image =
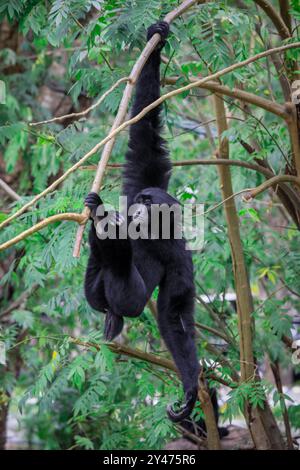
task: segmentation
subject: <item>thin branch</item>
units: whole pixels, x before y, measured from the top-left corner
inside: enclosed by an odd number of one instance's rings
[[[66,220],[70,221],[74,221],[80,224],[84,223],[86,221],[85,217],[81,214],[75,213],[62,213],[49,217],[34,225],[30,228],[24,231],[15,237],[0,245],[0,252],[11,247],[21,241],[27,238],[31,235],[41,230],[50,224],[54,223],[54,222]]]
[[[130,357],[138,359],[143,360],[152,364],[165,368],[174,372],[178,375],[178,371],[174,363],[170,360],[159,356],[126,346],[126,345],[115,342],[111,342],[106,344],[109,349],[113,352],[117,354],[123,354]],[[75,344],[85,347],[90,348],[94,348],[99,351],[102,348],[99,344],[91,342],[86,342],[70,336],[70,341]]]
[[[250,190],[248,195],[244,196],[244,199],[248,201],[251,199],[256,197],[264,191],[269,188],[273,186],[275,186],[282,182],[290,182],[296,184],[300,189],[300,178],[295,176],[289,175],[278,175],[280,176],[275,176],[266,181],[257,187]]]
[[[292,436],[290,423],[286,404],[283,391],[279,364],[278,361],[273,361],[275,362],[270,362],[271,369],[275,380],[276,385],[280,398],[281,409],[283,417],[288,448],[288,449],[293,450],[294,450],[293,440]]]
[[[105,343],[105,344],[110,350],[116,354],[122,354],[129,357],[140,360],[162,367],[179,375],[179,372],[174,362],[166,358],[126,346],[126,345],[115,342]],[[61,334],[63,335],[51,336],[36,336],[26,337],[9,348],[9,351],[33,339],[38,339],[45,338],[57,341],[63,337],[68,338],[70,342],[79,346],[90,349],[96,349],[98,352],[101,348],[101,344],[88,341],[84,341],[69,335]],[[209,374],[210,379],[215,381],[227,387],[232,388],[234,384],[227,380],[210,371]]]
[[[166,358],[162,357],[136,349],[126,346],[126,345],[114,342],[106,343],[106,346],[113,352],[117,354],[123,354],[129,357],[136,359],[142,360],[161,367],[176,373],[178,376],[179,373],[173,361]],[[101,350],[101,345],[97,344],[97,343],[81,341],[81,340],[74,337],[70,337],[71,342],[80,346],[88,348],[94,348],[97,350]],[[224,379],[213,373],[210,373],[210,378],[228,387],[232,388],[232,383]]]
[[[33,284],[30,288],[24,291],[16,300],[12,301],[6,309],[1,312],[0,317],[1,320],[7,316],[14,310],[18,308],[23,304],[26,303],[27,300],[32,293],[38,288],[38,284]]]
[[[168,99],[190,90],[203,84],[210,80],[218,78],[230,72],[276,52],[287,50],[293,48],[300,48],[300,42],[295,43],[271,49],[258,54],[238,63],[232,65],[224,69],[190,84],[171,91],[162,96],[146,107],[134,117],[126,121],[118,127],[113,130],[109,135],[97,144],[77,162],[47,188],[0,224],[0,229],[8,225],[13,220],[23,213],[36,202],[46,195],[51,192],[71,174],[75,171],[93,155],[103,146],[123,130],[129,126],[139,121],[150,111]],[[95,178],[94,185],[98,189],[98,183],[101,183],[102,177],[102,173],[104,173],[107,162],[107,156],[103,157],[103,154],[98,167],[97,176],[97,183]],[[149,41],[148,45],[155,36]],[[84,217],[87,221],[87,216]]]
[[[274,5],[270,4],[267,0],[254,0],[264,11],[268,17],[269,17],[276,28],[278,32],[282,39],[287,39],[291,37],[290,32],[288,28],[282,18],[273,6]]]
[[[300,144],[299,139],[298,118],[296,106],[292,103],[286,103],[286,108],[289,113],[289,117],[286,122],[288,126],[291,143],[292,151],[292,156],[296,171],[300,177]]]
[[[18,56],[22,59],[30,60],[33,60],[37,58],[41,55],[45,56],[58,55],[65,52],[73,52],[79,50],[80,48],[78,45],[77,47],[63,48],[56,48],[52,50],[43,51],[42,53],[29,55],[20,55]]]
[[[21,198],[6,182],[0,178],[0,185],[1,189],[5,191],[12,199],[17,201],[21,199]]]
[[[130,81],[129,77],[124,77],[120,79],[110,88],[92,105],[86,109],[80,112],[67,114],[62,116],[55,117],[51,119],[43,121],[29,123],[29,126],[36,126],[64,120],[68,118],[81,117],[86,115],[101,104],[110,93],[122,83]]]
[[[259,172],[263,174],[268,178],[270,178],[273,176],[273,172],[264,167],[260,165],[240,160],[235,160],[217,159],[210,158],[212,159],[198,159],[184,160],[171,163],[173,167],[177,167],[197,165],[230,165],[235,166],[242,167]],[[113,169],[122,168],[124,167],[124,164],[118,163],[107,164],[107,168]],[[84,170],[89,170],[94,171],[98,168],[96,165],[89,165],[87,166],[83,166],[79,169]]]
[[[232,342],[228,340],[230,339],[223,333],[221,331],[214,328],[198,322],[195,322],[195,326],[202,330],[204,330],[209,332],[212,334],[221,338],[227,343],[231,343]]]
[[[232,194],[211,208],[205,211],[201,215],[205,215],[213,211],[231,199],[235,197],[244,193],[250,193],[246,196],[244,196],[244,200],[248,201],[255,197],[259,194],[267,189],[272,186],[275,186],[283,182],[292,182],[300,186],[300,179],[295,176],[287,175],[279,175],[269,179],[261,185],[256,188],[246,188],[237,192]]]
[[[199,282],[196,279],[196,283],[203,293],[209,300],[209,304],[202,299],[201,295],[196,295],[196,300],[209,314],[212,319],[221,329],[227,337],[227,341],[232,343],[234,339],[233,337],[232,339],[229,332],[228,334],[226,322],[222,319],[220,314],[216,311],[214,307],[213,302],[209,297],[209,295],[205,292],[204,291]]]
[[[294,351],[293,344],[293,340],[287,336],[286,335],[282,335],[281,339],[282,341],[288,349],[292,352]]]
[[[186,437],[188,438],[196,444],[198,444],[198,448],[200,446],[206,450],[207,448],[207,442],[205,438],[203,437],[198,436],[195,434],[186,430],[183,426],[179,424],[175,424],[175,426],[182,434],[183,438]],[[196,450],[201,450],[199,449],[198,449]]]
[[[292,36],[292,27],[291,16],[289,11],[290,7],[289,0],[279,0],[280,14],[282,18],[290,33],[290,36]]]
[[[216,82],[210,81],[198,86],[200,88],[208,89],[213,92],[216,92],[248,103],[262,108],[284,119],[288,118],[288,114],[286,111],[284,106],[280,104],[259,96],[252,93],[248,92],[235,88],[229,88],[228,86],[222,85]],[[165,84],[175,84],[179,78],[175,77],[169,77],[165,79]],[[188,79],[192,82],[196,82],[198,80],[194,77],[191,77]]]
[[[228,368],[229,371],[230,369],[230,377],[233,382],[238,383],[239,383],[240,379],[239,375],[237,371],[234,366],[226,357],[223,351],[219,349],[215,346],[207,341],[207,339],[203,333],[198,331],[198,335],[204,343],[204,348],[211,354],[215,356],[215,362],[217,362],[222,366]]]
[[[235,98],[261,108],[278,116],[284,119],[286,119],[288,115],[286,111],[284,106],[274,101],[269,100],[262,97],[249,92],[244,91],[240,89],[235,88],[231,89],[227,86],[216,83],[211,81],[204,84],[201,87],[220,94]],[[190,80],[194,81],[194,77]]]

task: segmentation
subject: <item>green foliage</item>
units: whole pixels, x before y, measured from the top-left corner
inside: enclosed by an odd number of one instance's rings
[[[300,427],[300,405],[296,405],[294,406],[290,406],[288,410],[289,416],[291,423],[294,428],[299,429]]]
[[[247,402],[249,402],[254,408],[258,407],[263,409],[265,406],[265,400],[266,394],[270,389],[270,384],[264,382],[251,381],[253,382],[242,383],[239,385],[234,387],[229,393],[229,398],[226,404],[226,409],[224,415],[224,419],[229,419],[230,421],[236,416],[243,412]]]

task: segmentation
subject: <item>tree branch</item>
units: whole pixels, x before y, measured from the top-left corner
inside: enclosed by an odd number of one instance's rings
[[[113,352],[117,354],[123,354],[130,357],[148,362],[155,365],[160,366],[167,369],[172,371],[178,374],[178,371],[175,365],[171,360],[149,353],[136,349],[130,347],[116,342],[112,342],[106,344],[109,349]],[[75,344],[85,347],[90,348],[94,348],[99,351],[101,347],[99,344],[91,342],[85,342],[73,337],[70,337],[70,341]]]
[[[291,143],[292,151],[292,156],[295,168],[299,177],[300,175],[300,145],[299,138],[298,119],[296,105],[292,103],[286,103],[286,108],[289,113],[289,117],[286,122],[288,126]]]
[[[284,397],[280,372],[279,361],[273,361],[275,362],[270,361],[271,370],[272,370],[277,389],[280,396],[279,400],[281,405],[281,410],[283,418],[288,449],[294,450],[294,446],[288,412]]]
[[[159,356],[126,346],[126,345],[115,342],[107,343],[105,344],[110,350],[116,354],[122,354],[129,357],[147,362],[159,366],[176,373],[178,376],[179,373],[173,361],[170,360],[163,357]],[[81,341],[81,340],[74,337],[70,337],[71,342],[80,346],[88,348],[94,348],[97,350],[101,350],[101,345],[97,344],[97,343]],[[215,374],[210,372],[209,375],[210,378],[232,389],[232,383],[222,378]]]
[[[296,184],[300,189],[300,178],[295,176],[289,175],[279,175],[271,178],[263,183],[257,187],[250,190],[248,195],[244,196],[244,199],[248,201],[256,197],[264,191],[272,186],[275,186],[283,182],[290,182]]]
[[[86,115],[91,111],[100,105],[110,93],[122,83],[127,82],[131,79],[128,77],[124,77],[120,79],[110,88],[92,105],[86,109],[80,112],[68,114],[66,115],[55,117],[51,119],[43,121],[29,123],[29,126],[33,127],[34,126],[56,122],[75,117],[81,117]]]
[[[0,316],[0,320],[2,320],[7,316],[14,310],[18,308],[27,301],[28,297],[38,288],[38,284],[33,284],[33,285],[22,293],[16,300],[12,301],[6,309],[1,312]]]
[[[86,222],[86,218],[82,214],[72,213],[61,213],[63,214],[58,214],[47,218],[36,224],[15,237],[0,245],[0,252],[11,247],[21,241],[27,238],[31,235],[41,230],[50,224],[59,221],[67,220],[70,221],[74,221],[80,224]]]
[[[254,0],[264,11],[268,17],[269,17],[276,28],[279,34],[283,40],[291,37],[289,30],[282,18],[273,6],[274,5],[270,4],[267,0]]]
[[[280,104],[267,99],[256,95],[252,93],[248,92],[235,88],[232,89],[227,86],[211,81],[209,81],[199,86],[199,88],[207,89],[213,92],[234,98],[248,103],[262,108],[284,119],[287,119],[288,114],[284,106]],[[163,81],[167,84],[175,84],[179,78],[175,77],[168,77]],[[194,76],[189,79],[192,82],[196,82],[197,80]]]
[[[230,338],[224,333],[214,328],[204,324],[203,323],[195,322],[195,326],[202,330],[207,331],[216,336],[221,338],[222,339],[227,343],[233,344]]]
[[[300,42],[295,43],[268,50],[251,57],[241,62],[239,62],[213,74],[194,82],[165,94],[146,107],[138,114],[135,117],[128,120],[115,129],[105,138],[97,144],[75,164],[71,167],[60,177],[56,180],[47,188],[22,207],[15,213],[0,224],[0,229],[8,225],[13,220],[23,213],[36,202],[46,195],[51,192],[71,174],[75,171],[104,145],[108,142],[123,130],[132,124],[136,123],[150,111],[168,99],[190,90],[203,84],[210,80],[218,78],[232,71],[245,66],[253,62],[269,55],[273,53],[293,48],[300,47]],[[100,173],[99,167],[102,173],[104,171],[108,160],[102,156],[98,168],[97,174],[99,177]],[[87,220],[88,216],[85,216],[85,220]],[[97,181],[100,181],[98,177]]]
[[[289,10],[290,6],[289,4],[289,0],[279,0],[280,12],[280,14],[283,20],[289,31],[290,35],[291,37],[292,35],[292,27],[291,18]]]
[[[1,189],[5,191],[12,199],[17,201],[21,199],[21,198],[6,182],[0,178],[0,185]]]
[[[277,389],[280,396],[280,401],[286,435],[288,449],[293,450],[294,450],[294,448],[292,436],[290,423],[289,419],[288,412],[284,396],[281,378],[279,362],[278,363],[278,360],[273,362],[271,360],[270,363],[271,369],[273,374]]]
[[[197,165],[226,165],[242,167],[262,173],[265,177],[270,178],[274,175],[272,171],[258,164],[248,162],[240,160],[229,160],[218,158],[212,158],[210,159],[196,159],[177,161],[172,163],[172,167],[177,167]],[[124,167],[124,164],[118,163],[108,164],[107,168],[115,169]],[[96,165],[91,165],[87,166],[84,166],[79,169],[83,170],[88,170],[95,171],[97,167]]]

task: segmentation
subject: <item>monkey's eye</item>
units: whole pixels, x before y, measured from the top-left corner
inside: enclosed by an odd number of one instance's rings
[[[147,205],[151,205],[152,201],[153,200],[149,197],[146,197],[145,199],[144,197],[143,204]]]

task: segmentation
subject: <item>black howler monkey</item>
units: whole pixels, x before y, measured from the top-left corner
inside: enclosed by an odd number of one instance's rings
[[[117,239],[99,239],[94,225],[92,223],[89,238],[91,251],[85,278],[85,294],[90,305],[97,310],[106,313],[105,328],[105,336],[109,341],[121,332],[123,325],[123,317],[136,317],[141,314],[155,287],[160,286],[157,304],[159,329],[180,373],[185,393],[185,402],[175,410],[171,405],[167,409],[170,420],[177,422],[189,417],[197,398],[199,367],[194,340],[194,324],[193,315],[195,294],[191,253],[186,247],[185,239],[133,239],[120,237],[121,231],[126,229],[122,216],[117,213],[111,223],[117,225]],[[171,172],[171,165],[164,141],[161,136],[160,107],[156,107],[130,127],[129,144],[123,178],[123,193],[128,199],[128,206],[134,203],[140,204],[149,211],[152,204],[179,205],[178,201],[167,193],[168,184]],[[164,44],[169,31],[169,25],[162,21],[149,27],[147,37],[148,41],[156,32],[161,35],[161,41],[157,48],[153,51],[143,69],[137,83],[132,115],[136,115],[160,96],[160,51]],[[91,192],[86,198],[85,203],[91,210],[92,218],[97,221],[96,210],[104,206],[98,195]],[[143,211],[137,210],[133,216],[135,220],[143,219]]]

